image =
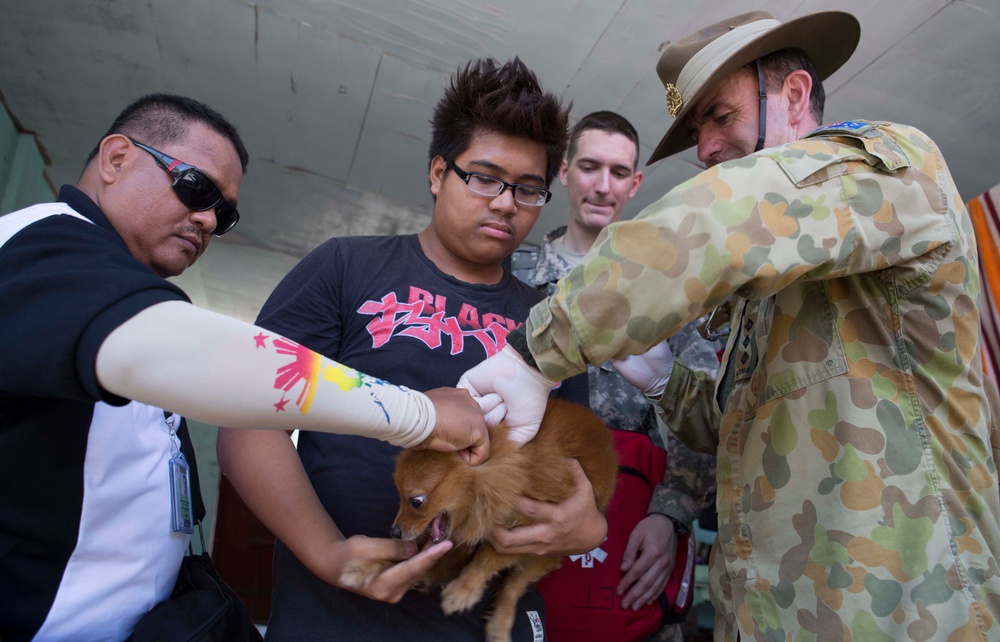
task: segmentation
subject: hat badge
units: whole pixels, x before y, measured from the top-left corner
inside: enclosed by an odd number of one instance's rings
[[[668,83],[665,88],[666,102],[670,116],[675,118],[682,108],[683,102],[683,98],[680,92],[673,83]]]

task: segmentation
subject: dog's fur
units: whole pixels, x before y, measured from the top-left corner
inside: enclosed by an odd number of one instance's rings
[[[559,556],[501,555],[486,541],[495,524],[511,528],[531,523],[514,509],[514,501],[521,496],[558,503],[571,497],[576,485],[565,458],[577,458],[592,485],[598,509],[604,513],[614,491],[618,463],[608,427],[586,407],[557,399],[550,400],[537,436],[521,448],[508,441],[506,424],[490,429],[491,456],[480,466],[471,467],[456,453],[404,450],[397,461],[395,479],[401,503],[392,531],[393,537],[420,542],[451,540],[455,545],[423,579],[427,585],[445,584],[441,608],[447,614],[468,610],[481,600],[491,577],[509,568],[486,624],[486,638],[491,641],[509,640],[517,602],[531,584],[559,565]],[[368,584],[391,563],[387,562],[350,563],[340,578],[343,585],[358,588]]]

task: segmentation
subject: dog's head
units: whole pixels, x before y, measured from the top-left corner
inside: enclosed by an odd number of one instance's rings
[[[397,539],[439,542],[449,538],[467,520],[473,499],[469,470],[470,466],[457,454],[428,451],[403,450],[397,461],[394,477],[400,500],[400,507],[391,531],[392,537]]]

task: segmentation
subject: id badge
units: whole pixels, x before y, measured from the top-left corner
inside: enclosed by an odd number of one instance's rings
[[[172,528],[174,532],[193,533],[193,523],[190,478],[190,469],[183,454],[179,452],[172,456],[169,462],[170,477]]]

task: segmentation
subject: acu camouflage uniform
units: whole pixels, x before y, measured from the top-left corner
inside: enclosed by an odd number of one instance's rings
[[[713,600],[717,608],[716,639],[735,640],[994,640],[1000,639],[1000,499],[989,437],[992,419],[985,396],[979,342],[979,288],[975,240],[968,215],[937,147],[925,134],[906,126],[861,121],[824,127],[798,141],[715,166],[672,190],[634,219],[608,227],[581,266],[559,283],[557,294],[534,307],[524,330],[540,371],[557,380],[584,370],[585,364],[639,352],[730,298],[733,312],[718,394],[725,401],[718,450],[719,549],[712,559]],[[682,401],[696,399],[689,389],[707,383],[692,377],[672,384],[665,397],[680,391]]]

